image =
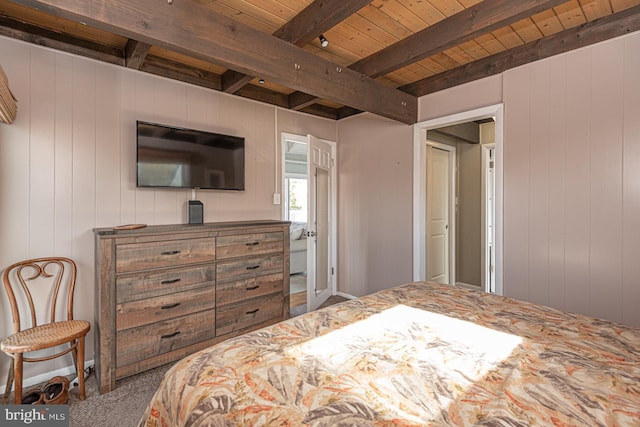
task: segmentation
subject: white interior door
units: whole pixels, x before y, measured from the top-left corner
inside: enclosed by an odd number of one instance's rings
[[[450,231],[449,222],[450,214],[449,210],[450,202],[450,153],[442,149],[427,145],[427,197],[426,234],[425,238],[426,244],[426,279],[445,284],[450,284],[450,261],[449,238]]]
[[[335,196],[335,177],[334,170],[335,144],[308,135],[308,189],[309,199],[308,203],[307,272],[307,306],[310,311],[317,309],[331,295],[335,278]]]

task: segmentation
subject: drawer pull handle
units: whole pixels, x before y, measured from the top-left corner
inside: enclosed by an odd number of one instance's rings
[[[260,268],[260,265],[254,265],[256,266],[251,266],[245,268],[248,270],[254,270]]]
[[[161,309],[166,310],[164,309],[169,309],[174,308],[180,305],[180,303],[172,303],[174,304],[170,304],[161,306]]]
[[[254,314],[258,312],[259,310],[259,308],[256,308],[256,309],[249,311],[246,312],[246,314]]]
[[[181,251],[177,250],[173,250],[175,251],[166,251],[161,253],[161,255],[165,255],[166,256],[171,255],[175,255],[180,254]]]
[[[257,242],[252,242],[246,243],[246,246],[256,246],[260,244],[260,242],[259,242],[255,241]]]
[[[171,338],[176,336],[181,333],[179,332],[181,331],[176,331],[176,332],[169,334],[163,335],[162,334],[161,339]]]
[[[176,283],[182,280],[179,278],[175,278],[177,279],[167,280],[161,281],[161,284],[169,284]]]
[[[245,289],[248,291],[257,289],[261,286],[257,285],[254,285],[256,286],[248,287]]]

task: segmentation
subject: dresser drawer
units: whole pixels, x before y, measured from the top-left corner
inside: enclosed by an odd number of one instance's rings
[[[118,331],[153,323],[188,314],[205,310],[211,310],[215,308],[216,302],[215,298],[216,290],[214,286],[210,286],[204,288],[164,295],[156,297],[119,304],[116,307],[116,330]]]
[[[282,294],[273,294],[268,296],[260,297],[245,301],[227,305],[220,307],[216,310],[216,335],[222,335],[276,318],[282,316],[282,310],[283,298]]]
[[[215,337],[215,313],[212,309],[190,315],[176,318],[165,321],[117,332],[116,337],[116,366],[121,367],[147,359]]]
[[[216,273],[217,283],[246,279],[272,274],[283,273],[283,254],[249,258],[236,261],[227,261],[218,263]]]
[[[211,237],[202,238],[183,240],[174,240],[162,242],[154,242],[122,244],[116,246],[116,273],[120,273],[164,267],[175,266],[181,264],[197,263],[215,260],[215,238]]]
[[[218,237],[216,243],[216,250],[218,259],[225,259],[250,255],[256,255],[283,251],[283,232],[270,232],[268,233],[260,233],[244,234]]]
[[[277,292],[282,292],[283,286],[283,272],[280,273],[250,278],[217,284],[216,289],[216,296],[218,307],[224,305],[257,297]]]
[[[116,277],[116,296],[118,304],[130,301],[146,299],[179,291],[185,291],[196,288],[211,285],[215,282],[215,272],[216,268],[213,264],[209,265],[196,267],[184,267],[160,270],[152,272],[131,274]]]

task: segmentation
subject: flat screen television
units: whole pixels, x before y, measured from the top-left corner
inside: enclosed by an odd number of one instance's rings
[[[187,129],[141,121],[137,121],[137,187],[192,188],[222,190],[245,190],[245,159],[244,138],[192,129]]]

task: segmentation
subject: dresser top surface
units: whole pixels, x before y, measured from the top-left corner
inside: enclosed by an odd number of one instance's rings
[[[134,234],[138,235],[143,234],[149,234],[173,232],[192,232],[213,231],[229,229],[244,228],[267,226],[277,226],[290,225],[290,221],[274,220],[249,220],[245,221],[236,221],[218,222],[199,224],[179,224],[157,225],[151,225],[128,229],[127,228],[109,227],[94,228],[93,231],[97,236],[104,237],[109,237],[124,236]]]

